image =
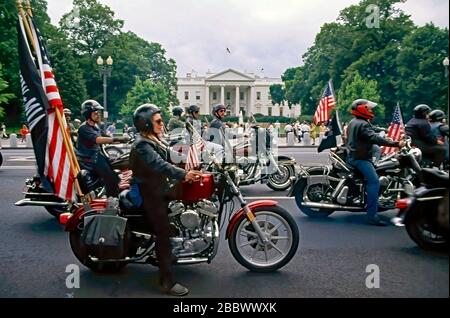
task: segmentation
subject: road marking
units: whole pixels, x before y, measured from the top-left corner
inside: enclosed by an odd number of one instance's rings
[[[35,162],[35,160],[34,156],[10,156],[8,160],[6,161],[19,162]]]
[[[36,166],[0,166],[0,170],[36,170]]]

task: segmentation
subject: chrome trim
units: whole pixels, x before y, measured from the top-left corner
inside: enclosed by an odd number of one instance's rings
[[[68,202],[59,202],[39,201],[31,200],[27,198],[18,201],[13,204],[16,206],[43,206],[62,207],[66,207],[69,205]]]

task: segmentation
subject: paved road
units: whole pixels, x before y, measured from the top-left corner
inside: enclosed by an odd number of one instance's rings
[[[314,220],[302,215],[293,201],[287,198],[280,200],[280,204],[293,215],[300,229],[300,244],[297,254],[288,265],[275,273],[259,274],[249,272],[234,260],[229,250],[227,242],[223,239],[216,258],[212,263],[187,266],[175,267],[176,277],[192,289],[189,297],[227,298],[232,297],[268,298],[287,297],[449,297],[449,255],[421,251],[410,239],[404,229],[391,226],[382,228],[366,225],[362,213],[337,212],[324,220]],[[20,198],[24,180],[33,172],[33,164],[26,158],[21,161],[16,157],[30,157],[30,152],[1,151],[7,158],[6,167],[0,167],[0,218],[0,297],[162,297],[156,286],[157,269],[151,266],[129,265],[121,274],[105,275],[94,274],[77,262],[70,249],[67,235],[56,221],[43,208],[29,207],[16,207],[12,204]],[[65,268],[70,264],[80,265],[80,289],[68,289],[65,283],[67,275]],[[367,289],[365,283],[368,274],[365,268],[370,264],[376,264],[380,270],[380,289]],[[254,185],[243,188],[244,195],[264,197],[281,196],[285,193],[275,193],[264,185]],[[326,155],[318,157],[313,151],[295,149],[292,153],[299,161],[315,163],[326,161]],[[384,215],[393,216],[395,212],[391,211]]]

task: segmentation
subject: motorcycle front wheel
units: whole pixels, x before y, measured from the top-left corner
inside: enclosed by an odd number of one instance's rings
[[[3,162],[3,158],[1,152],[0,153],[0,166],[1,166]]]
[[[288,189],[291,185],[292,181],[291,182],[291,177],[294,177],[295,174],[294,167],[290,165],[279,164],[279,168],[282,173],[281,174],[277,173],[274,173],[270,174],[269,173],[267,186],[273,190],[276,191],[284,191]]]
[[[299,243],[299,229],[293,217],[285,210],[277,206],[271,206],[269,207],[259,207],[254,209],[254,214],[258,223],[262,230],[268,237],[268,243],[264,243],[259,237],[250,221],[244,216],[237,222],[232,230],[229,240],[229,247],[234,258],[243,266],[252,271],[259,272],[272,272],[282,267],[288,263],[296,253]]]

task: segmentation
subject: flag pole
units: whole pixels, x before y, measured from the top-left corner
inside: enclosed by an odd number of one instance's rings
[[[79,185],[77,178],[78,173],[80,169],[78,162],[76,158],[72,143],[71,143],[67,133],[66,129],[62,129],[66,126],[62,118],[61,113],[58,107],[54,107],[55,113],[59,124],[63,139],[64,144],[66,148],[69,159],[71,163],[71,171],[76,189],[78,194],[81,198],[85,197]],[[28,20],[26,18],[21,1],[20,0],[16,0],[17,8],[18,6],[19,13],[22,18],[24,24],[32,46],[36,53],[36,49],[31,30]],[[32,18],[32,12],[30,2],[27,0],[26,6],[27,14]]]
[[[28,0],[26,0],[25,3],[25,8],[27,13],[30,17],[34,16],[32,14],[30,1]]]

